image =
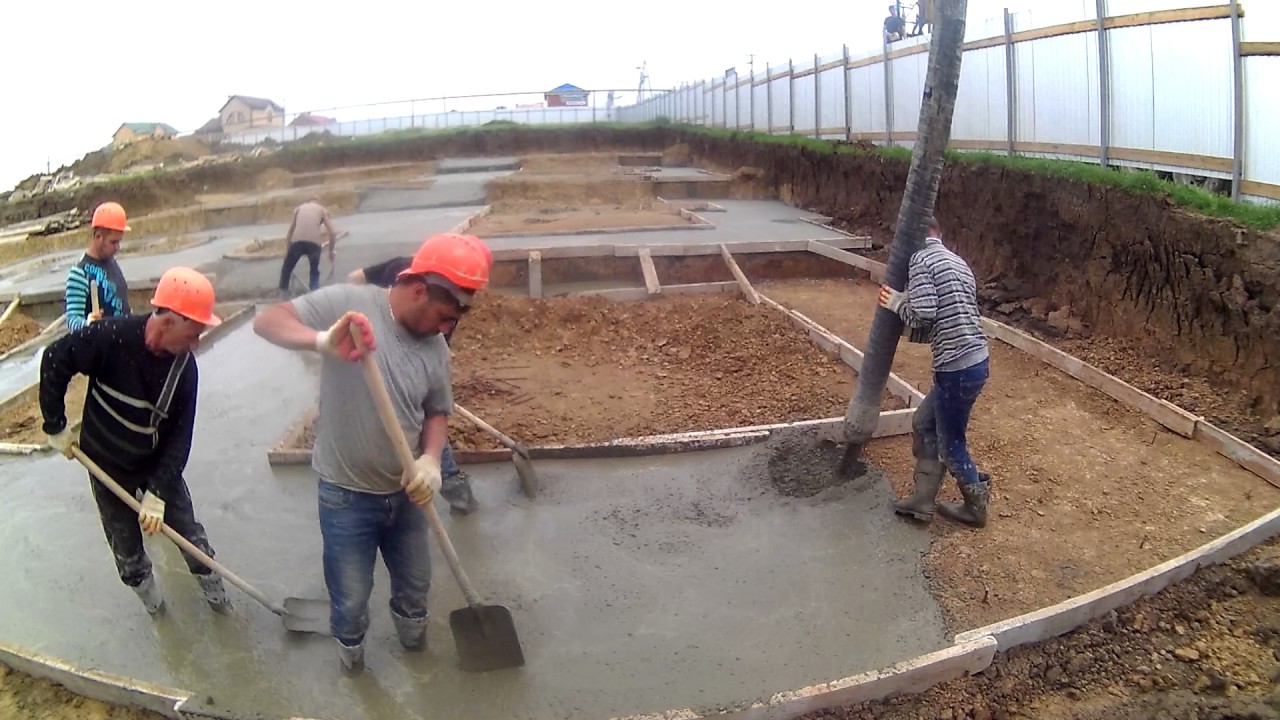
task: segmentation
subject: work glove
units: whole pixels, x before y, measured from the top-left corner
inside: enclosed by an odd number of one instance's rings
[[[879,305],[897,314],[901,306],[907,302],[909,293],[896,291],[886,285],[882,285],[879,292],[878,301]]]
[[[78,445],[79,441],[79,432],[78,428],[73,430],[72,426],[68,425],[59,433],[47,436],[47,441],[50,446],[61,453],[68,459],[73,459],[71,448]]]
[[[139,523],[144,533],[151,535],[159,532],[164,520],[165,502],[148,490],[143,496],[139,513]]]
[[[317,333],[315,345],[318,352],[329,354],[337,358],[353,362],[362,359],[364,352],[376,349],[376,343],[369,320],[360,313],[349,311],[342,316],[331,328]],[[360,329],[363,346],[358,348],[350,331],[353,323]]]
[[[432,456],[427,453],[415,461],[412,474],[405,476],[402,480],[402,484],[411,501],[420,507],[424,507],[431,502],[436,492],[441,488],[442,478],[439,462]]]

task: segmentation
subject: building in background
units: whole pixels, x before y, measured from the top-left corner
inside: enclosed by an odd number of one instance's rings
[[[337,124],[336,119],[310,113],[301,113],[288,125],[298,127],[319,127]]]
[[[113,133],[112,144],[117,147],[123,146],[143,138],[170,138],[176,136],[179,132],[174,128],[164,123],[124,123]]]
[[[231,95],[219,112],[219,118],[222,133],[228,135],[252,130],[285,127],[284,107],[269,99],[240,95]]]
[[[589,93],[579,87],[566,83],[544,94],[547,107],[586,107],[589,103]]]

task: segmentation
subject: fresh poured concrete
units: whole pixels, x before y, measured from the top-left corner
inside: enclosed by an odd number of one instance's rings
[[[148,543],[167,597],[167,616],[153,621],[116,577],[81,469],[56,455],[4,460],[0,497],[8,519],[0,530],[0,638],[79,665],[199,693],[209,707],[237,715],[336,717],[508,718],[605,717],[671,708],[730,706],[902,660],[945,645],[944,627],[918,567],[930,535],[888,513],[889,490],[880,478],[870,478],[803,499],[780,497],[768,480],[768,445],[740,449],[631,460],[538,462],[546,491],[532,503],[521,496],[509,464],[471,467],[482,510],[467,519],[444,517],[465,566],[486,601],[510,606],[526,653],[526,668],[487,674],[460,673],[447,622],[448,612],[465,604],[436,549],[429,653],[412,655],[399,649],[387,611],[388,583],[381,566],[376,575],[366,673],[353,679],[341,673],[331,638],[289,635],[278,618],[233,588],[234,614],[217,617],[205,607],[176,550],[161,538]],[[314,478],[305,468],[272,472],[264,452],[316,395],[313,362],[262,342],[247,326],[232,332],[200,358],[202,383],[196,442],[187,475],[197,509],[221,561],[272,597],[324,597]]]

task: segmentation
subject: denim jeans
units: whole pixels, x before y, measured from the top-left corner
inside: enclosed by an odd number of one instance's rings
[[[989,376],[989,359],[959,371],[934,373],[934,384],[915,413],[913,419],[913,453],[917,459],[942,461],[961,485],[979,482],[978,470],[970,455],[967,445],[967,427],[973,407]]]
[[[318,485],[319,519],[323,542],[323,568],[331,605],[331,634],[345,645],[352,646],[362,642],[369,624],[368,603],[373,587],[373,571],[379,549],[390,576],[391,590],[390,608],[392,613],[407,618],[426,618],[427,598],[431,577],[431,565],[428,550],[428,524],[424,512],[410,501],[404,492],[382,495],[352,491],[320,479]]]
[[[447,439],[442,450],[440,465],[442,477],[450,477],[460,473],[461,469],[454,460],[451,449],[451,444]]]
[[[320,244],[308,241],[294,241],[288,246],[281,270],[279,289],[283,291],[288,291],[290,278],[296,265],[305,254],[309,262],[309,290],[314,291],[319,288],[320,272],[320,267],[322,248]]]

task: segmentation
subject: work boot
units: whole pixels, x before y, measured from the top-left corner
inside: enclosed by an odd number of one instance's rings
[[[151,574],[144,581],[137,586],[130,587],[143,603],[148,613],[153,616],[158,616],[163,611],[164,601],[159,585]]]
[[[911,516],[922,522],[930,522],[933,518],[935,507],[935,500],[941,486],[945,472],[945,467],[940,461],[917,459],[914,476],[914,489],[910,498],[893,502],[893,508],[896,513]]]
[[[197,575],[196,577],[206,601],[213,610],[222,613],[228,612],[231,608],[231,604],[224,587],[222,578],[213,573],[206,575]]]
[[[349,672],[356,673],[363,671],[364,667],[364,650],[363,641],[354,646],[349,646],[337,639],[339,657],[344,668]]]
[[[427,648],[426,629],[428,618],[424,616],[420,618],[409,618],[392,611],[391,615],[400,641],[404,648],[411,651],[421,651]]]
[[[964,500],[963,504],[946,502],[938,503],[937,509],[945,517],[954,521],[980,528],[985,527],[987,520],[987,513],[990,490],[990,475],[980,473],[978,482],[969,484],[961,484],[959,488]]]
[[[441,486],[440,494],[449,504],[451,512],[462,515],[467,515],[476,510],[478,504],[473,494],[470,484],[468,475],[463,470],[457,473],[443,478]]]

